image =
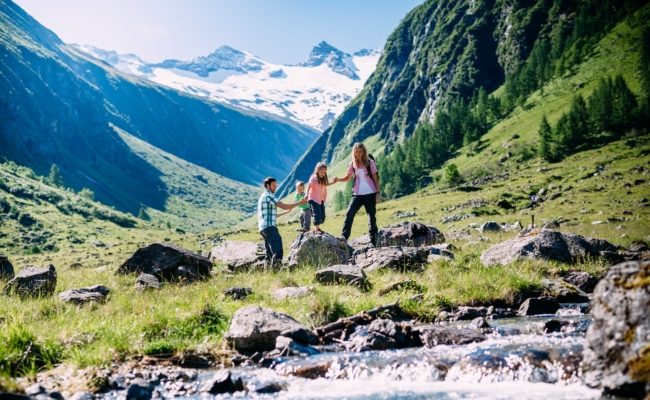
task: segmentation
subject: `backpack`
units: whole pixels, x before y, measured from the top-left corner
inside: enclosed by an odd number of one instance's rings
[[[368,158],[376,163],[376,161],[373,155],[372,154],[368,154]],[[372,175],[370,166],[367,167],[368,171],[368,176],[372,178]],[[377,171],[377,173],[379,179],[379,175]]]

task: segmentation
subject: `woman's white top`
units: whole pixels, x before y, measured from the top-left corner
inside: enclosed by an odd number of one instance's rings
[[[370,185],[368,182],[367,172],[367,168],[355,168],[355,172],[359,183],[359,187],[356,195],[365,195],[375,193],[374,189]]]

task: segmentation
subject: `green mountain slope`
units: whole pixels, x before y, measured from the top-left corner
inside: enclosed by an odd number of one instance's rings
[[[94,191],[98,200],[134,214],[143,206],[164,212],[169,197],[173,195],[161,177],[163,173],[133,152],[111,126],[115,126],[169,153],[228,178],[251,184],[268,175],[284,176],[293,163],[315,136],[314,131],[266,115],[245,113],[126,76],[95,60],[89,59],[62,43],[56,35],[42,26],[11,1],[1,0],[0,8],[0,156],[32,168],[39,174],[46,174],[53,162],[60,167],[66,185],[78,189],[89,187]],[[216,187],[212,193],[219,199],[220,188]]]
[[[467,101],[481,89],[489,93],[506,83],[513,95],[507,101],[507,107],[523,100],[539,83],[565,71],[580,60],[590,50],[590,45],[622,19],[645,3],[641,1],[595,1],[569,2],[557,0],[534,0],[519,2],[485,0],[470,2],[455,1],[447,2],[428,1],[411,11],[389,37],[377,68],[360,93],[327,131],[315,141],[307,152],[296,164],[282,186],[281,194],[286,194],[294,180],[306,178],[317,161],[324,160],[333,164],[346,157],[353,142],[363,140],[377,135],[382,143],[381,148],[388,152],[398,143],[411,136],[418,124],[434,120],[437,112],[460,99]],[[543,70],[537,71],[535,66],[544,66]]]

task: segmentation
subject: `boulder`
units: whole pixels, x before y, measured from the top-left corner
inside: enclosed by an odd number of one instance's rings
[[[505,265],[520,259],[534,259],[556,261],[571,263],[587,258],[598,258],[602,256],[601,252],[617,252],[617,247],[605,240],[588,238],[577,235],[548,230],[534,230],[525,235],[511,239],[493,246],[486,250],[481,256],[482,263],[487,266],[499,264]]]
[[[21,297],[28,297],[51,296],[54,292],[57,281],[57,274],[54,266],[50,264],[48,267],[41,268],[29,267],[22,270],[12,279],[7,284],[4,289],[4,293],[10,295],[17,295]]]
[[[569,271],[562,279],[567,282],[575,286],[579,289],[586,293],[592,293],[595,287],[599,280],[599,278],[587,272],[581,271]]]
[[[257,352],[274,350],[276,339],[282,332],[294,329],[304,328],[301,324],[287,314],[277,312],[273,310],[256,306],[250,306],[238,310],[233,317],[229,330],[225,335],[226,340],[239,352],[245,354],[252,354]]]
[[[100,285],[93,285],[95,286],[67,290],[58,294],[59,299],[65,302],[76,304],[84,304],[90,302],[105,302],[110,291],[106,286]]]
[[[245,387],[241,377],[233,379],[230,371],[224,370],[220,370],[215,373],[206,383],[203,388],[204,391],[214,395],[219,394],[233,393],[237,392],[244,391]]]
[[[561,280],[542,279],[541,285],[545,290],[547,295],[554,298],[559,302],[564,303],[584,303],[589,301],[587,294],[568,282]]]
[[[264,262],[265,252],[263,244],[245,241],[226,240],[211,249],[210,256],[211,261],[225,264],[230,271],[235,272],[240,272],[252,269],[260,269],[264,267]]]
[[[555,314],[560,306],[557,300],[551,297],[539,297],[535,298],[530,298],[524,301],[521,305],[518,311],[518,316],[528,316],[544,314]]]
[[[224,296],[228,297],[234,300],[243,300],[253,293],[253,292],[252,288],[248,287],[232,287],[227,289],[223,292]]]
[[[15,273],[14,274],[14,270],[13,266],[7,257],[3,255],[0,255],[0,280],[9,280],[13,278]]]
[[[427,263],[431,263],[442,260],[454,260],[454,254],[450,251],[446,249],[439,248],[438,246],[432,246],[428,247],[429,251],[427,258]]]
[[[502,230],[501,226],[495,221],[488,221],[484,223],[483,223],[479,229],[481,233],[492,232],[498,232]]]
[[[281,336],[288,338],[302,345],[315,345],[319,343],[319,339],[317,335],[313,332],[303,327],[298,328],[294,328],[281,332]]]
[[[487,330],[492,329],[490,325],[484,317],[477,317],[470,322],[469,328],[473,330]]]
[[[417,271],[422,270],[427,263],[430,250],[426,248],[392,246],[390,247],[384,247],[370,248],[365,251],[355,252],[354,261],[356,265],[366,270],[371,271],[381,269],[392,269],[402,271]]]
[[[156,276],[149,274],[140,274],[136,280],[135,284],[137,291],[142,291],[150,289],[160,289],[161,285],[160,280]]]
[[[601,389],[607,394],[642,399],[650,393],[650,312],[650,261],[632,261],[611,266],[605,276],[597,285],[593,293],[592,308],[593,321],[588,330],[586,337],[587,344],[584,352],[583,371],[584,380],[588,386]]]
[[[428,246],[445,242],[445,237],[443,233],[434,227],[427,226],[418,222],[403,222],[403,223],[386,227],[378,231],[377,247],[392,246],[398,246],[417,247]],[[370,236],[366,234],[351,241],[350,245],[355,249],[365,248],[371,245]]]
[[[133,400],[150,400],[153,396],[155,388],[155,383],[147,381],[143,379],[134,379],[131,383],[126,390],[126,399]]]
[[[488,314],[488,307],[478,307],[464,306],[460,306],[454,314],[454,316],[449,319],[455,321],[462,321],[473,320],[480,317],[486,317]]]
[[[389,319],[383,319],[379,318],[374,320],[368,326],[361,326],[357,328],[356,332],[352,334],[346,347],[355,351],[384,350],[420,346],[422,345],[417,334],[412,334],[411,326],[407,324],[399,324]]]
[[[126,261],[120,266],[116,273],[120,274],[143,273],[153,275],[157,277],[162,281],[175,281],[190,282],[196,279],[209,277],[212,268],[212,264],[208,258],[172,244],[166,243],[153,243],[139,249]]]
[[[344,284],[355,285],[361,288],[367,288],[369,283],[366,274],[360,266],[340,264],[342,265],[336,265],[319,270],[316,272],[315,279],[317,282],[325,284]]]
[[[309,286],[307,287],[286,287],[275,290],[272,294],[272,297],[276,300],[284,300],[290,298],[294,298],[303,297],[308,295],[313,291],[313,287]]]
[[[427,347],[433,347],[439,345],[463,345],[471,343],[483,341],[487,339],[486,335],[476,330],[441,326],[429,325],[426,325],[415,328],[419,333],[421,342]]]
[[[306,232],[301,234],[292,242],[289,253],[288,264],[291,267],[299,265],[308,265],[318,268],[347,263],[351,255],[351,250],[345,241],[337,238],[325,232],[321,233]]]

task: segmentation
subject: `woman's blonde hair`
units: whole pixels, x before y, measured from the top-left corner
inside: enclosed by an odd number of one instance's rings
[[[329,183],[327,173],[324,174],[326,175],[322,178],[318,175],[318,171],[322,168],[327,168],[327,164],[323,162],[318,162],[315,168],[313,173],[316,177],[319,184],[324,185],[328,185]]]
[[[363,152],[362,156],[360,160],[364,167],[368,169],[370,168],[370,163],[367,150],[365,146],[362,142],[357,142],[353,145],[352,152],[352,160],[355,168],[359,168],[361,167],[357,162],[356,155],[355,157],[355,152],[357,148],[361,149]]]

